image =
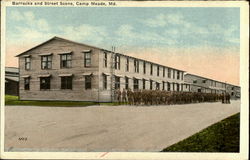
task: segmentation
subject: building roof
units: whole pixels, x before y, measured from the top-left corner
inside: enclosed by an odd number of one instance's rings
[[[5,76],[5,80],[8,80],[6,81],[11,80],[17,82],[19,82],[19,77]]]
[[[19,73],[19,68],[13,67],[5,67],[5,72],[10,72]]]
[[[224,82],[223,82],[216,80],[210,78],[204,77],[197,75],[189,73],[185,73],[187,74],[184,74],[184,76],[189,75],[193,76],[204,79],[209,80],[210,80],[221,83],[230,85],[234,86],[239,87],[239,86],[231,84]]]
[[[53,40],[58,40],[72,43],[80,45],[89,47],[102,50],[108,52],[112,52],[112,51],[97,47],[89,45],[82,43],[77,42],[69,40],[55,36],[56,37],[53,37],[50,39],[40,44],[35,46],[30,49],[23,52],[17,55],[16,57],[18,57],[34,49],[47,43]],[[173,69],[180,71],[186,72],[183,70],[177,69],[172,67],[166,66],[159,64],[158,64],[154,62],[149,61],[134,57],[129,56],[124,54],[118,53],[115,54],[120,54],[120,55],[136,59],[150,63],[157,65],[162,66]]]

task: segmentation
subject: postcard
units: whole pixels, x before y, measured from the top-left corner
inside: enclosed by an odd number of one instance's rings
[[[65,0],[57,1],[44,1],[30,0],[24,1],[6,0],[1,2],[1,158],[6,159],[188,159],[231,159],[242,160],[247,159],[249,137],[248,133],[249,117],[248,85],[249,47],[249,12],[248,3],[243,1],[198,1],[69,1]]]

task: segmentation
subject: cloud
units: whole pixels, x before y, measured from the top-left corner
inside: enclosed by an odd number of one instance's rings
[[[162,35],[156,32],[150,31],[140,31],[135,29],[132,25],[124,24],[119,27],[115,33],[116,33],[116,39],[119,43],[128,45],[132,45],[132,46],[137,43],[143,43],[147,45],[156,45],[154,44],[161,45],[172,45],[176,43],[176,41],[172,40],[167,37],[165,37]]]
[[[151,27],[162,27],[172,24],[177,25],[181,25],[185,23],[184,16],[182,14],[176,13],[174,14],[160,14],[154,17],[155,18],[151,18],[144,20],[142,20],[143,23]]]
[[[105,41],[105,37],[108,37],[108,33],[105,27],[97,26],[86,24],[82,24],[78,26],[62,26],[58,28],[61,33],[62,33],[61,36],[78,41],[83,41],[88,42],[94,44],[94,45],[99,44]]]

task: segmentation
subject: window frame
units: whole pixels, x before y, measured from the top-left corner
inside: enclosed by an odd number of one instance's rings
[[[138,59],[134,59],[134,71],[135,73],[139,73],[139,60]]]
[[[126,71],[129,72],[129,57],[127,57],[126,60]]]
[[[91,51],[87,51],[89,52],[84,52],[84,67],[88,67],[86,68],[91,67]]]
[[[160,66],[158,64],[157,66],[157,76],[159,76],[160,70]]]
[[[151,62],[150,67],[150,75],[153,75],[153,64]]]
[[[108,76],[104,74],[103,75],[103,90],[107,90],[107,78]]]
[[[142,79],[142,85],[144,86],[142,86],[145,91],[146,88],[146,80],[144,79]]]
[[[51,88],[51,77],[40,77],[40,90],[50,90]],[[45,80],[45,84],[42,84],[43,78]]]
[[[29,55],[28,57],[24,57],[25,59],[25,70],[30,70],[31,68],[31,57]],[[28,60],[30,61],[27,61]]]
[[[107,52],[104,52],[104,60],[103,58],[104,67],[107,68],[107,63],[108,57],[107,59],[108,55],[107,57]]]
[[[24,80],[24,90],[30,90],[30,77],[25,77]]]
[[[120,70],[120,55],[116,54],[115,57],[115,69]]]
[[[168,78],[171,78],[171,73],[172,71],[171,70],[173,69],[168,68]]]
[[[120,80],[121,82],[120,78],[121,77],[115,76],[115,89],[120,89]]]
[[[61,76],[61,89],[64,90],[72,90],[73,88],[73,80],[72,76]]]
[[[72,68],[72,53],[66,53],[64,54],[60,54],[60,67],[61,69],[66,68]],[[65,58],[67,59],[63,60],[63,56],[67,57]],[[65,67],[63,62],[65,61],[66,66]],[[69,63],[70,61],[69,65],[70,64],[68,67],[68,61]]]
[[[146,74],[146,62],[144,60],[143,65],[143,74]]]
[[[52,55],[42,55],[41,58],[41,69],[44,70],[48,69],[52,69]],[[43,69],[43,64],[45,61],[45,66]],[[44,62],[43,58],[47,58],[46,59]],[[50,63],[50,67],[48,67],[49,65],[48,64]],[[49,59],[50,56],[50,61]]]
[[[125,77],[125,89],[129,89],[129,78],[127,77]]]
[[[139,79],[134,78],[133,81],[133,90],[136,91],[134,90],[139,90]]]
[[[92,88],[92,75],[85,75],[85,90],[91,90]]]

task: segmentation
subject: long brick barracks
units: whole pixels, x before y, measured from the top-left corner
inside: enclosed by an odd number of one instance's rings
[[[53,37],[47,41],[24,52],[18,55],[19,59],[19,67],[20,71],[19,78],[19,96],[20,100],[43,100],[78,101],[108,102],[115,101],[115,94],[117,90],[130,90],[134,91],[143,90],[162,90],[168,92],[178,92],[211,93],[221,94],[226,93],[230,94],[231,98],[240,98],[240,87],[230,84],[188,73],[185,71],[162,65],[152,62],[118,53],[104,49],[72,41],[57,37]]]

